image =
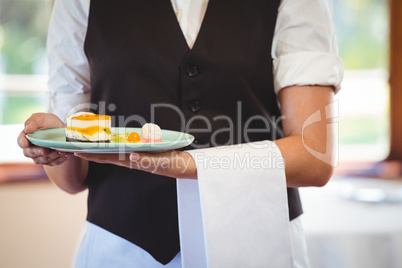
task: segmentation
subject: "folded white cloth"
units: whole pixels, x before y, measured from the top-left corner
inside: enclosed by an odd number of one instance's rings
[[[197,166],[198,180],[191,180],[181,179],[177,181],[178,193],[179,221],[181,249],[183,268],[226,267],[293,267],[293,253],[289,222],[285,172],[283,159],[279,149],[271,140],[231,146],[210,148],[198,150],[188,151],[194,158]]]

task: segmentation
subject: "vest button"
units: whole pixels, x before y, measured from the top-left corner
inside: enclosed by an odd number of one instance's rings
[[[186,71],[188,76],[190,77],[194,77],[198,75],[199,71],[197,66],[192,66],[186,69]]]
[[[190,106],[190,110],[195,113],[196,112],[198,112],[201,108],[199,101],[195,101],[193,102],[188,106]]]

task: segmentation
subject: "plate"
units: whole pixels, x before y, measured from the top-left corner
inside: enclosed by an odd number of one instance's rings
[[[195,137],[186,133],[167,130],[162,130],[162,137],[163,142],[153,143],[120,143],[116,142],[104,143],[80,142],[66,142],[65,128],[56,128],[54,129],[40,130],[26,135],[28,140],[35,145],[42,147],[49,148],[61,151],[68,152],[95,153],[129,153],[134,151],[151,152],[161,152],[181,148],[191,144]],[[115,128],[111,127],[111,133],[121,134],[134,132],[141,133],[141,128]]]

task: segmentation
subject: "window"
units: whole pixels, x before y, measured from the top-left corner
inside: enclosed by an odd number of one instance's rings
[[[388,83],[389,35],[389,24],[388,1],[382,0],[330,0],[330,5],[339,47],[339,52],[345,66],[345,75],[342,89],[336,97],[339,102],[339,108],[340,114],[339,123],[340,161],[377,161],[384,160],[389,152],[389,87]]]
[[[32,112],[44,111],[44,104],[46,85],[47,62],[45,49],[47,29],[51,10],[51,0],[0,0],[0,124],[10,124],[23,123]]]
[[[48,22],[50,17],[52,0],[0,0],[0,130],[1,134],[0,145],[1,150],[0,155],[0,181],[11,180],[15,177],[19,179],[44,178],[43,167],[15,164],[24,162],[33,163],[30,159],[24,157],[15,140],[22,128],[21,124],[34,112],[44,111],[45,96],[48,66],[45,51]]]

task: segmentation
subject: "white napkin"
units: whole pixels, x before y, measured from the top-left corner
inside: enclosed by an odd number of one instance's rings
[[[270,141],[264,141],[245,144],[188,151],[194,158],[197,166],[198,180],[177,179],[180,238],[183,268],[201,268],[208,267],[212,268],[257,267],[293,267],[293,256],[289,224],[286,184],[283,159],[277,145]]]

